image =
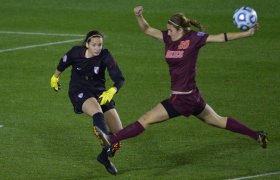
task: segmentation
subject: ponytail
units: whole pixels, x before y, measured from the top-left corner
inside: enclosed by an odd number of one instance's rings
[[[189,21],[192,26],[196,27],[199,31],[203,31],[204,29],[203,25],[199,22],[195,20],[191,20]]]
[[[189,32],[191,30],[191,26],[192,26],[196,27],[199,31],[203,31],[204,29],[203,25],[199,22],[195,20],[187,19],[183,13],[178,13],[174,15],[168,20],[168,24],[169,24],[173,25],[176,29],[183,28],[183,29],[185,32]]]

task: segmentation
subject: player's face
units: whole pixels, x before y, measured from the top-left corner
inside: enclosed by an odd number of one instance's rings
[[[182,28],[180,28],[177,30],[173,25],[167,24],[167,29],[169,37],[170,36],[172,41],[175,41],[179,39],[183,36],[183,33]]]
[[[89,42],[86,45],[88,49],[88,52],[93,56],[98,56],[100,53],[103,47],[103,38],[101,37],[95,37],[91,38]]]

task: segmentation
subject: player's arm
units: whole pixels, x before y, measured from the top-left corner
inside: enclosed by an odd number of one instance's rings
[[[101,105],[103,105],[109,102],[113,99],[113,97],[119,90],[123,85],[125,80],[124,76],[123,76],[121,71],[118,65],[114,59],[111,55],[112,54],[108,54],[107,58],[105,59],[105,63],[107,67],[109,74],[109,75],[111,79],[114,83],[114,85],[110,88],[102,93],[99,97],[100,106]]]
[[[50,85],[56,92],[61,89],[61,86],[59,82],[59,79],[62,72],[73,63],[73,54],[79,52],[76,47],[74,47],[64,55],[60,60],[59,64],[58,64],[56,69],[54,73],[51,78]]]
[[[50,86],[57,92],[61,89],[61,84],[60,86],[59,79],[61,74],[67,67],[71,65],[71,58],[68,57],[71,57],[69,52],[71,51],[71,50],[67,53],[61,58],[59,63],[54,73],[51,78],[50,82]]]
[[[56,69],[53,75],[54,76],[58,78],[60,77],[58,76],[60,76],[62,72]]]
[[[246,31],[240,32],[230,32],[222,33],[214,35],[209,35],[206,41],[207,42],[225,42],[238,39],[248,37],[253,36],[258,29],[258,23],[256,26]]]
[[[161,31],[150,26],[143,16],[143,7],[141,6],[137,6],[139,7],[135,7],[134,10],[135,15],[141,30],[143,32],[148,35],[157,39],[163,41],[163,36]]]
[[[108,67],[108,69],[109,75],[111,79],[114,83],[113,86],[116,90],[116,92],[119,91],[119,90],[123,85],[125,81],[125,79],[117,63],[114,64],[110,66],[112,67]]]

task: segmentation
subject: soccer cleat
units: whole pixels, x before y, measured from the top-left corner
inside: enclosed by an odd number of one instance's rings
[[[267,144],[268,140],[267,137],[267,133],[264,131],[257,131],[258,136],[258,140],[257,140],[260,144],[262,147],[263,148],[267,148]]]
[[[107,153],[109,157],[114,157],[114,156],[117,150],[118,151],[121,147],[121,143],[119,142],[113,145],[109,148],[108,147]]]
[[[98,155],[97,157],[97,161],[101,163],[106,169],[110,174],[115,175],[117,174],[117,170],[113,163],[109,160],[107,158],[105,159],[100,156],[102,155]]]
[[[103,146],[103,142],[98,133],[95,126],[92,128],[93,132],[98,139],[99,139],[101,146]]]
[[[95,126],[93,129],[94,133],[98,138],[100,140],[100,144],[104,147],[107,148],[107,153],[109,157],[114,157],[116,151],[120,149],[121,147],[121,143],[119,142],[112,145],[109,140],[108,137],[102,130]]]
[[[94,132],[97,137],[99,138],[101,143],[100,144],[105,147],[109,149],[113,147],[110,146],[112,146],[108,139],[108,137],[102,130],[95,126],[94,128]]]

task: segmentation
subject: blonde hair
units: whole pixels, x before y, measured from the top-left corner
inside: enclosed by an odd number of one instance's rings
[[[189,19],[187,19],[183,13],[178,13],[172,16],[171,17],[168,21],[168,24],[172,25],[177,29],[182,28],[185,32],[189,32],[191,30],[191,26],[192,26],[196,27],[199,31],[203,31],[204,29],[203,25],[199,22],[195,20]]]

